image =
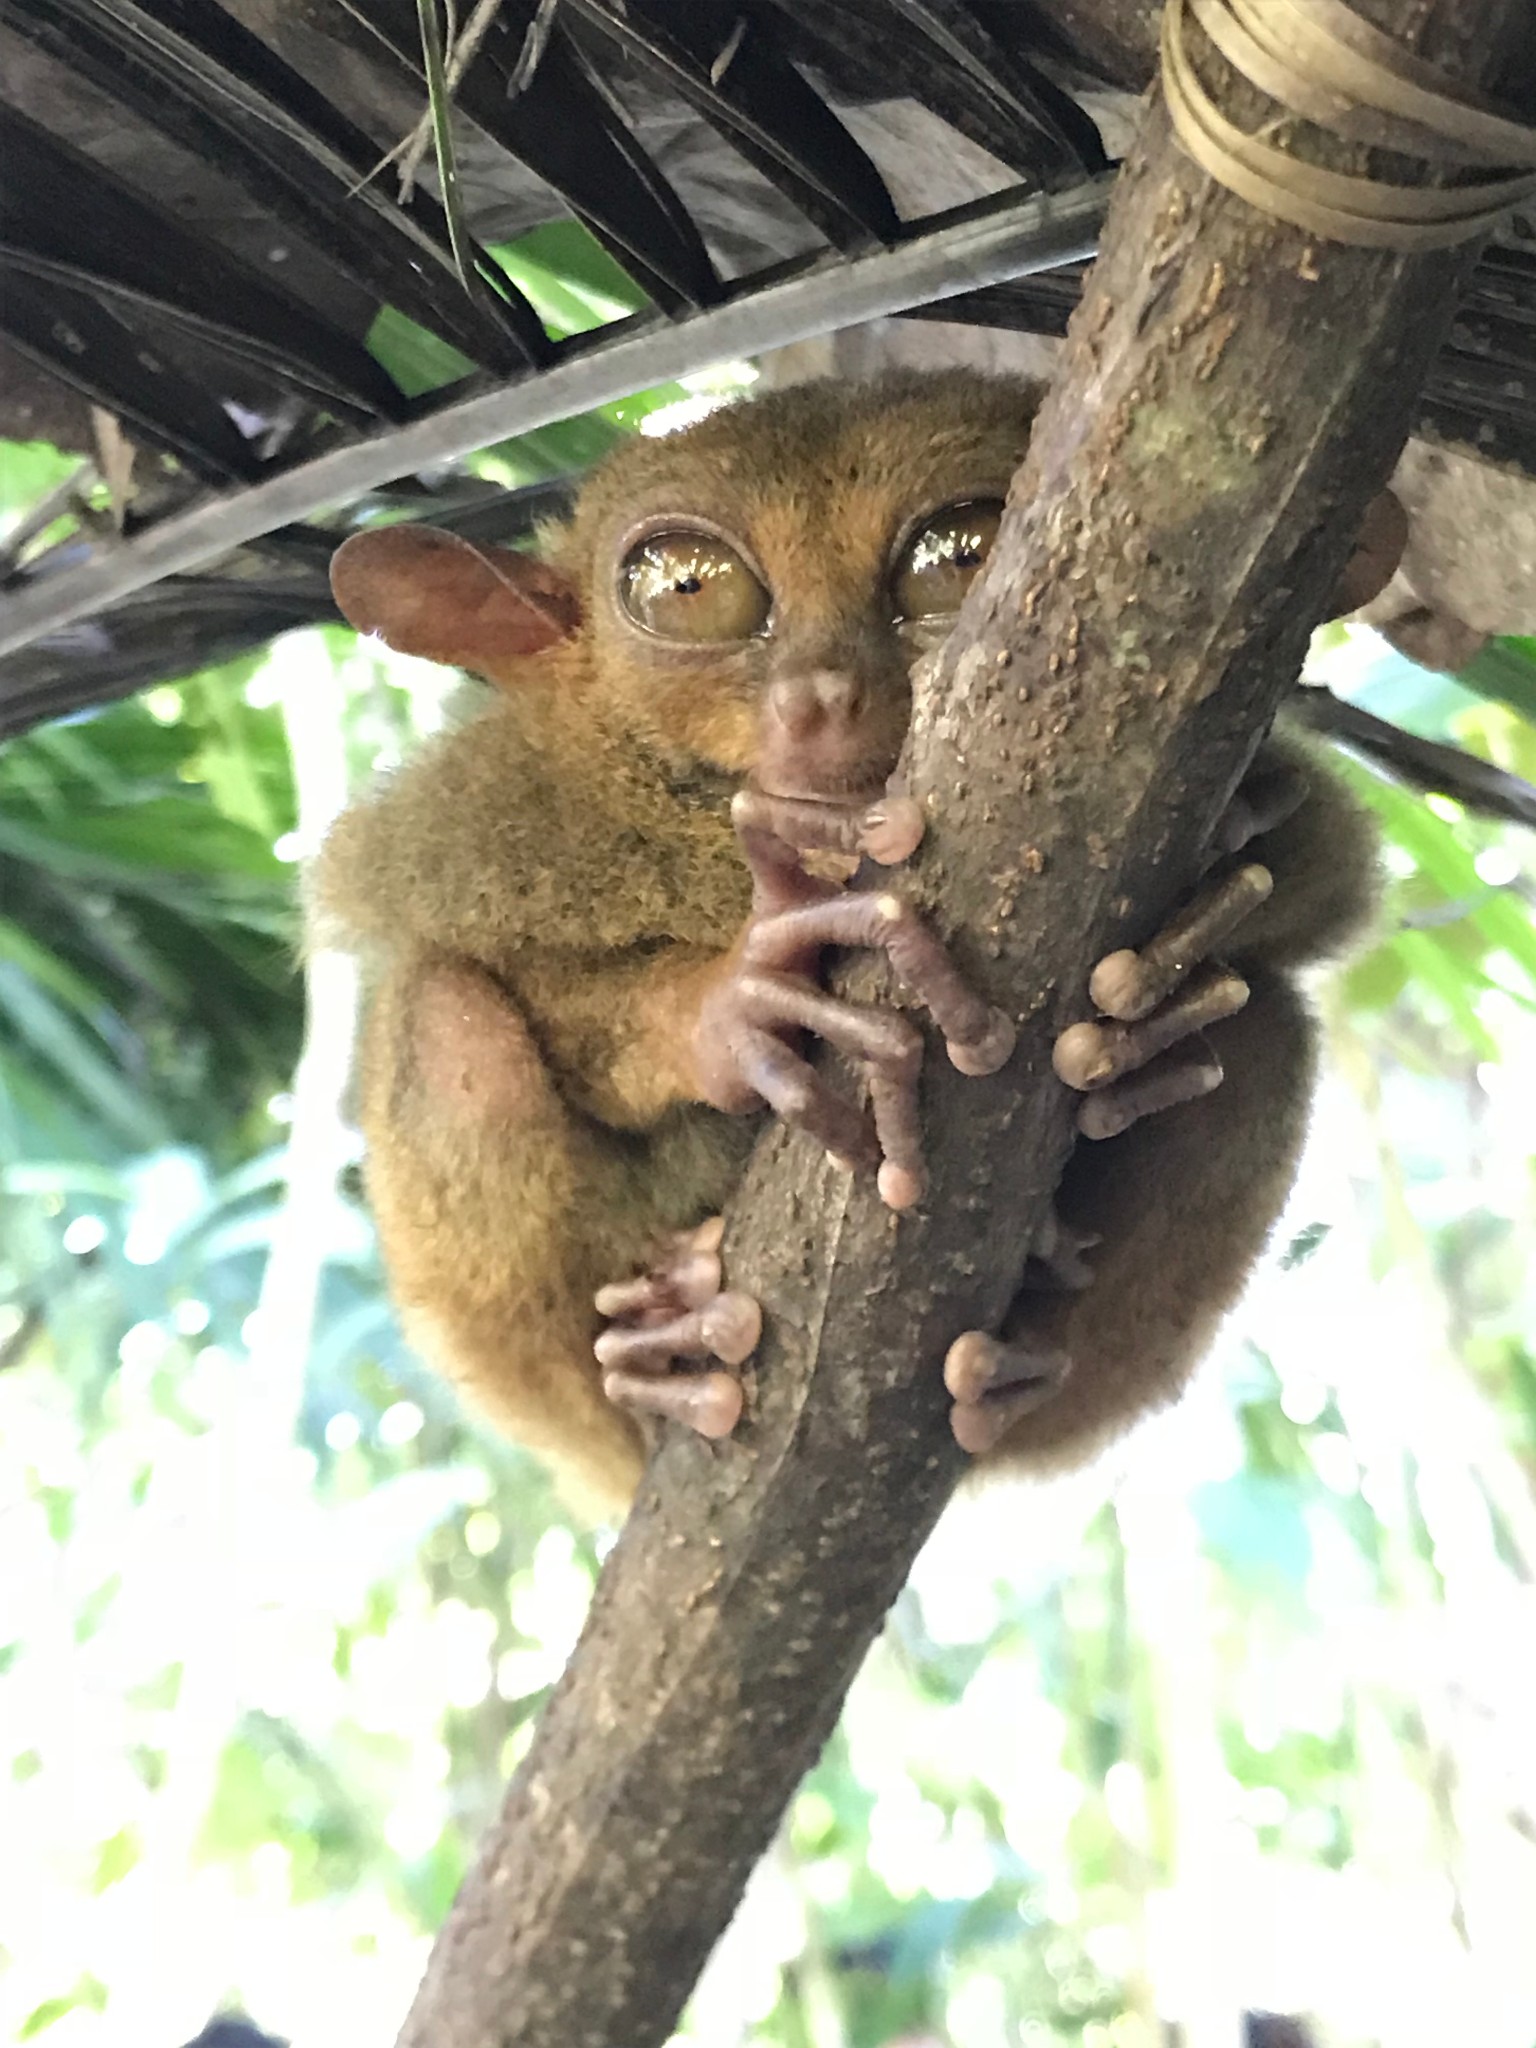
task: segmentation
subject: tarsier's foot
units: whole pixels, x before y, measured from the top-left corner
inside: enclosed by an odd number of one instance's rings
[[[594,1352],[604,1371],[604,1392],[618,1405],[683,1423],[709,1439],[728,1436],[740,1418],[744,1394],[735,1370],[717,1370],[708,1360],[733,1369],[743,1365],[761,1339],[762,1319],[758,1302],[744,1293],[723,1291],[719,1251],[724,1222],[718,1217],[674,1239],[666,1257],[647,1274],[599,1289],[594,1306],[611,1324],[595,1339]]]
[[[1070,1359],[1060,1348],[1023,1332],[1000,1338],[972,1330],[956,1339],[947,1353],[944,1369],[945,1384],[954,1401],[950,1424],[959,1447],[976,1456],[991,1450],[1018,1419],[1041,1405],[1056,1392],[1070,1369]]]
[[[1222,1079],[1221,1062],[1203,1034],[1206,1028],[1239,1011],[1250,993],[1242,977],[1209,956],[1273,890],[1269,870],[1249,862],[1205,887],[1143,949],[1118,951],[1101,960],[1090,978],[1089,995],[1107,1021],[1079,1023],[1060,1034],[1053,1051],[1054,1070],[1067,1085],[1088,1095],[1077,1116],[1078,1130],[1088,1138],[1112,1137],[1146,1115],[1210,1092]]]
[[[924,1184],[917,1095],[923,1041],[912,1019],[887,1009],[830,996],[813,979],[818,956],[828,945],[878,949],[932,1017],[957,1068],[969,1074],[992,1073],[1007,1060],[1016,1038],[1012,1020],[974,994],[942,944],[905,901],[884,893],[840,890],[805,873],[790,843],[744,820],[763,799],[738,807],[738,833],[754,879],[754,913],[724,977],[705,1003],[698,1052],[709,1099],[729,1109],[764,1100],[780,1117],[809,1131],[842,1165],[877,1167],[881,1196],[892,1208],[906,1208],[920,1199]],[[822,1038],[864,1066],[870,1089],[871,1119],[836,1094],[796,1049],[795,1039],[807,1032]]]

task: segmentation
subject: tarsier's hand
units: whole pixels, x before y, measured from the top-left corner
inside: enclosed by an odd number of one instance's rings
[[[1220,871],[1145,946],[1105,956],[1090,975],[1089,995],[1101,1019],[1072,1025],[1057,1038],[1052,1060],[1060,1079],[1085,1096],[1076,1116],[1079,1132],[1092,1140],[1113,1137],[1146,1115],[1207,1094],[1223,1080],[1221,1061],[1204,1030],[1244,1007],[1250,991],[1241,976],[1212,956],[1272,890],[1269,869],[1249,861]],[[1002,1335],[970,1330],[955,1340],[945,1357],[944,1382],[953,1399],[951,1427],[960,1446],[976,1456],[992,1449],[1018,1420],[1050,1398],[1072,1369],[1072,1356],[1031,1325],[1030,1290],[1083,1288],[1091,1284],[1093,1236],[1069,1230],[1053,1212],[1026,1265],[1022,1291],[1005,1320]],[[1265,766],[1244,780],[1214,833],[1206,873],[1289,816],[1305,797],[1305,781],[1290,768]]]
[[[701,1010],[695,1049],[707,1100],[726,1110],[743,1110],[760,1101],[816,1138],[842,1165],[876,1167],[881,1196],[891,1208],[907,1208],[922,1197],[924,1179],[916,1090],[923,1043],[915,1023],[901,1013],[828,995],[814,977],[820,954],[828,946],[878,948],[934,1019],[956,1068],[971,1075],[995,1072],[1012,1052],[1015,1034],[1011,1021],[971,991],[937,938],[901,898],[883,892],[849,891],[806,872],[798,853],[811,850],[863,851],[886,863],[907,857],[921,836],[921,815],[909,799],[894,797],[871,809],[795,802],[747,791],[732,809],[755,889],[752,915]],[[838,1096],[801,1055],[796,1042],[806,1032],[821,1037],[865,1067],[870,1090],[870,1118]]]
[[[1272,892],[1273,878],[1264,866],[1250,862],[1221,871],[1140,950],[1119,950],[1100,961],[1090,977],[1088,995],[1103,1019],[1070,1026],[1056,1041],[1052,1060],[1059,1078],[1087,1096],[1076,1117],[1080,1134],[1095,1139],[1114,1136],[1144,1116],[1209,1093],[1222,1079],[1221,1061],[1204,1034],[1208,1027],[1236,1013],[1248,1001],[1248,984],[1215,956],[1223,943]],[[1216,828],[1207,869],[1281,822],[1305,797],[1305,781],[1291,769],[1266,767],[1246,777]]]
[[[885,865],[904,860],[922,839],[922,813],[900,795],[863,807],[804,802],[748,791],[732,812],[754,883],[753,914],[700,1011],[695,1051],[707,1099],[726,1110],[745,1110],[760,1101],[811,1132],[845,1163],[877,1166],[881,1195],[894,1208],[919,1199],[923,1181],[916,1097],[922,1042],[914,1022],[898,1013],[829,996],[814,977],[826,945],[878,946],[931,1013],[961,1071],[992,1072],[1009,1056],[1016,1036],[1011,1021],[970,992],[939,941],[904,902],[885,894],[851,893],[806,871],[799,853],[866,854]],[[761,1336],[761,1308],[748,1294],[722,1291],[721,1218],[673,1239],[650,1272],[600,1289],[594,1305],[608,1324],[594,1343],[608,1397],[624,1407],[686,1424],[707,1438],[727,1437],[740,1419],[744,1394],[737,1374]],[[837,1096],[799,1054],[793,1042],[803,1032],[817,1034],[864,1064],[870,1081],[872,1121]]]

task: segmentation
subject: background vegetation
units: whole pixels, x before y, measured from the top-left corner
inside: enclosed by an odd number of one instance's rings
[[[382,1291],[342,1098],[354,994],[345,962],[312,962],[308,1027],[294,951],[296,866],[351,788],[436,722],[450,677],[316,628],[255,657],[30,735],[0,758],[0,2034],[60,2048],[174,2048],[221,2003],[240,2003],[299,2048],[390,2042],[431,1937],[577,1631],[603,1546],[564,1521],[533,1464],[475,1427],[400,1346]],[[1391,903],[1382,943],[1323,991],[1333,1058],[1302,1183],[1271,1260],[1193,1399],[1090,1475],[1046,1490],[996,1489],[962,1501],[935,1536],[692,2008],[685,2039],[724,2048],[1155,2046],[1174,2015],[1190,2048],[1230,2039],[1240,2005],[1313,2012],[1338,2048],[1536,2042],[1536,1781],[1528,1735],[1536,1715],[1536,1192],[1527,1093],[1536,1067],[1532,841],[1350,766],[1387,830]],[[1508,643],[1459,683],[1412,668],[1365,632],[1333,630],[1315,650],[1317,673],[1384,716],[1536,778],[1536,643]],[[580,465],[648,409],[698,398],[674,388],[480,459],[508,483]],[[583,325],[582,294],[617,289],[558,244],[513,252],[552,320]],[[52,449],[0,449],[0,515],[23,511],[59,476]],[[395,315],[375,329],[377,353],[411,389],[455,374]]]

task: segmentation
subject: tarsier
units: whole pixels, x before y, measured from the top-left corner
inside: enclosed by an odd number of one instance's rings
[[[893,1209],[923,1196],[916,1093],[922,1038],[910,1013],[837,999],[817,977],[826,948],[878,948],[964,1071],[992,1072],[1009,1056],[1013,1025],[972,992],[937,938],[891,889],[831,878],[827,849],[894,867],[922,837],[917,805],[890,786],[910,715],[912,665],[943,639],[986,555],[1041,394],[1037,386],[954,373],[787,389],[616,451],[590,477],[537,558],[414,526],[362,531],[337,552],[332,581],[343,614],[398,649],[470,670],[494,686],[480,715],[436,740],[337,821],[312,876],[313,931],[362,955],[370,985],[359,1078],[369,1192],[407,1333],[591,1512],[612,1512],[631,1497],[658,1416],[727,1436],[744,1406],[739,1373],[761,1334],[758,1304],[723,1285],[718,1217],[766,1108],[805,1128],[851,1170],[874,1170]],[[1290,1187],[1313,1085],[1313,1030],[1291,974],[1353,935],[1373,901],[1374,844],[1363,816],[1300,740],[1269,737],[1219,827],[1206,880],[1163,932],[1100,963],[1054,1065],[1083,1101],[1051,1240],[1021,1250],[1021,1292],[1000,1333],[958,1337],[943,1367],[960,1445],[995,1462],[1049,1465],[1080,1458],[1182,1387],[1259,1254]],[[841,1097],[804,1058],[816,1037],[848,1054],[867,1081],[868,1111]]]

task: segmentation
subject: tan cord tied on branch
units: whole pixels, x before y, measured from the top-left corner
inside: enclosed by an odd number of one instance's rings
[[[1168,109],[1181,145],[1208,174],[1260,211],[1327,239],[1412,252],[1453,246],[1486,234],[1508,210],[1536,197],[1536,129],[1503,113],[1481,96],[1449,84],[1435,68],[1366,22],[1341,0],[1167,0],[1162,23],[1162,82]],[[1451,187],[1407,185],[1333,171],[1309,164],[1240,128],[1219,111],[1193,68],[1185,38],[1186,7],[1231,67],[1285,110],[1344,140],[1383,148],[1433,164],[1475,168],[1487,174]]]

